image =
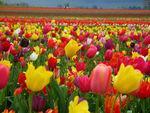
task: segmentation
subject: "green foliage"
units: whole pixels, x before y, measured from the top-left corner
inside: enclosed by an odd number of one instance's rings
[[[61,8],[62,8],[62,6],[59,2],[56,7]]]
[[[0,1],[0,5],[8,5],[8,3],[4,1]]]

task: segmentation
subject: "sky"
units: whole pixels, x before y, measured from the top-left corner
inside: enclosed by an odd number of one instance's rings
[[[124,5],[124,7],[135,6],[139,6],[143,7],[143,0],[2,0],[0,1],[5,1],[9,4],[24,2],[28,3],[30,7],[31,6],[37,5],[41,6],[50,7],[56,7],[58,3],[61,3],[63,5],[65,3],[69,3],[70,6],[84,6],[84,7],[88,6],[89,8],[93,6],[93,5],[97,5],[98,8],[102,7],[103,8],[115,8],[119,6],[119,7],[123,7]]]

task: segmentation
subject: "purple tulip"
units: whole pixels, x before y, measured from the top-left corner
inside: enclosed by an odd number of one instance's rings
[[[14,61],[16,64],[19,60],[19,57],[18,56],[14,56],[13,62]]]
[[[43,111],[43,110],[45,107],[46,106],[47,98],[43,98],[41,95],[35,96],[35,94],[33,94],[32,106],[32,110],[36,112],[40,112]]]
[[[11,34],[10,33],[8,29],[5,33],[7,35]]]
[[[102,47],[98,44],[94,46],[98,47],[97,48],[97,51],[101,50]]]
[[[113,41],[111,40],[107,40],[107,42],[105,44],[105,49],[112,49],[114,45]]]
[[[78,87],[79,87],[79,76],[77,75],[74,80],[74,85]]]

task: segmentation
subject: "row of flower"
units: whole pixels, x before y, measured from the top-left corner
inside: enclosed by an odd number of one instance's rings
[[[78,26],[78,25],[93,26],[107,26],[109,25],[118,26],[120,25],[125,27],[130,26],[132,27],[137,26],[146,26],[146,27],[150,25],[150,20],[138,18],[137,17],[135,21],[133,18],[128,19],[124,18],[125,19],[120,18],[119,20],[119,18],[117,19],[115,18],[112,20],[104,18],[100,19],[102,20],[97,19],[85,18],[69,18],[68,16],[68,19],[64,18],[59,18],[55,19],[55,21],[54,25],[58,25],[59,26],[64,25],[62,26],[68,25],[66,26],[74,25],[74,24]],[[40,24],[44,25],[46,23],[51,23],[53,19],[45,18],[28,18],[30,17],[26,18],[22,17],[23,18],[14,18],[16,17],[6,18],[0,17],[0,20],[1,24],[8,23],[11,25],[12,24],[17,24],[18,22],[22,25],[27,24]]]
[[[98,113],[102,112],[111,113],[132,112],[134,113],[141,112],[145,113],[150,111],[150,60],[150,27],[148,22],[143,22],[142,25],[137,23],[127,24],[123,20],[123,24],[102,23],[98,25],[89,24],[91,25],[74,23],[72,24],[66,24],[67,19],[64,24],[58,24],[58,21],[52,20],[44,24],[37,23],[31,24],[26,22],[22,24],[20,22],[14,23],[9,21],[1,22],[0,27],[0,90],[0,111],[6,113],[10,112],[23,113],[31,112],[48,113],[93,113]],[[19,19],[20,21],[24,21],[25,19]]]
[[[0,9],[2,10],[6,9],[4,10],[33,10],[44,11],[42,10],[46,11],[50,10],[55,11],[95,11],[93,12],[99,11],[112,12],[112,11],[115,12],[141,12],[146,13],[144,12],[149,12],[149,10],[136,10],[122,9],[85,9],[71,8],[65,8],[67,9],[63,8],[58,8],[52,7],[54,8],[48,7],[30,7],[16,6],[1,6]]]
[[[36,11],[32,11],[28,10],[30,11],[26,10],[28,11],[21,10],[17,11],[18,10],[12,10],[10,11],[5,10],[1,11],[2,15],[12,15],[16,16],[14,15],[21,16],[37,16],[35,17],[39,16],[54,17],[66,17],[64,16],[70,17],[68,16],[73,17],[147,17],[147,19],[150,15],[150,13],[149,12],[145,13],[141,12],[142,13],[138,12],[140,13],[134,13],[126,12],[127,13],[120,12],[122,13],[118,12],[120,13],[116,12],[115,13],[109,12],[95,12],[97,13],[93,12],[81,12],[67,11],[69,12],[64,11],[62,12],[58,11],[52,12],[54,11],[45,12],[47,11],[40,11],[42,12]]]

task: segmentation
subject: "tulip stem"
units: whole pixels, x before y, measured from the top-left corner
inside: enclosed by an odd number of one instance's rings
[[[32,103],[33,93],[30,93],[29,96],[29,113],[32,113]]]
[[[97,95],[96,108],[96,109],[95,113],[100,113],[99,110],[99,95]]]
[[[128,109],[129,102],[130,96],[128,95],[127,103],[126,108],[126,109],[125,113],[127,113]]]
[[[135,96],[133,96],[133,105],[132,110],[133,108],[133,113],[135,113]]]
[[[111,113],[113,113],[114,106],[119,93],[118,91],[113,102],[112,108],[111,109]]]
[[[145,99],[143,99],[143,113],[145,113]]]

